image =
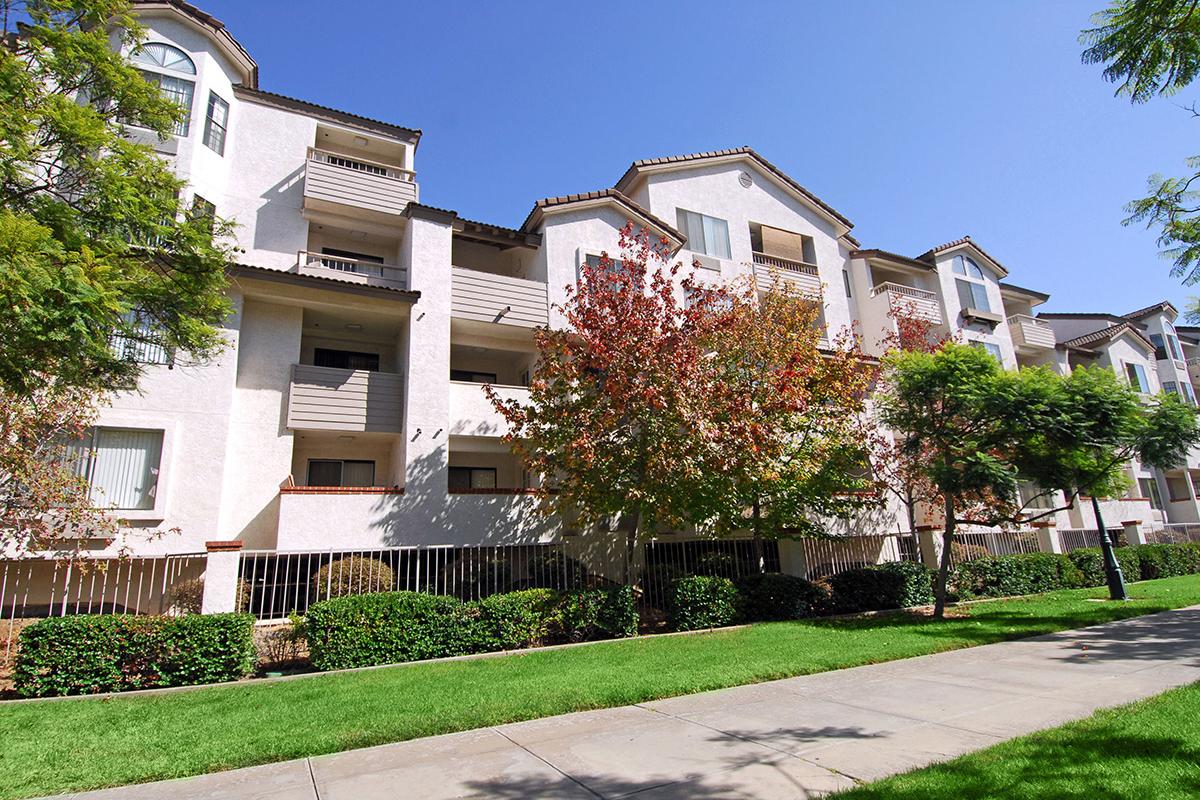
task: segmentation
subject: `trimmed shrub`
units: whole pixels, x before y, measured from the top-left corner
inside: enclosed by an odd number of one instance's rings
[[[492,595],[473,604],[479,613],[475,623],[476,629],[471,648],[483,651],[519,649],[545,644],[559,616],[558,606],[561,601],[561,594],[549,589],[530,589],[521,591]]]
[[[876,565],[842,571],[830,577],[828,581],[832,594],[832,606],[835,613],[849,613],[900,608],[905,597],[908,580],[903,573],[879,569]]]
[[[564,593],[559,609],[558,620],[561,634],[566,640],[574,642],[625,637],[636,635],[639,621],[631,586],[617,586],[606,588],[586,589]]]
[[[673,630],[682,631],[721,627],[733,624],[738,618],[739,595],[734,584],[729,578],[697,575],[677,580],[671,588],[668,605],[668,623]]]
[[[305,620],[311,662],[317,669],[328,670],[377,665],[466,654],[473,651],[471,639],[476,635],[478,613],[473,614],[460,600],[452,597],[405,591],[350,596],[321,601],[309,607]]]
[[[935,573],[920,562],[910,561],[897,561],[878,565],[872,568],[881,571],[900,575],[905,579],[899,594],[895,599],[900,608],[929,605],[935,602],[934,585]]]
[[[961,598],[1016,596],[1077,587],[1084,584],[1084,575],[1066,555],[1050,553],[1029,553],[995,557],[991,556],[960,564],[953,568],[950,580],[954,592]]]
[[[740,616],[747,621],[776,621],[797,619],[814,616],[823,613],[829,605],[829,593],[825,588],[798,577],[779,573],[767,573],[744,576],[735,582],[740,598]]]
[[[314,594],[318,597],[334,598],[374,593],[388,592],[396,586],[395,572],[390,566],[379,560],[361,556],[348,556],[331,562],[320,567],[312,576],[311,581]]]
[[[36,697],[81,694],[232,681],[249,675],[254,665],[253,617],[247,614],[217,614],[174,617],[141,617],[129,615],[81,615],[41,620],[21,631],[13,681],[21,696]]]
[[[177,613],[194,614],[201,614],[204,589],[204,576],[175,583],[169,594],[168,607]],[[250,583],[244,579],[239,581],[238,591],[239,611],[245,612],[249,610],[252,588]]]
[[[952,559],[954,563],[958,563],[992,556],[985,546],[973,544],[958,541],[952,541],[951,548]]]
[[[1144,544],[1133,548],[1136,552],[1139,564],[1141,580],[1146,580],[1192,574],[1200,571],[1200,547],[1190,544]]]
[[[562,589],[567,588],[582,588],[588,585],[588,569],[579,561],[566,555],[558,550],[537,553],[528,559],[526,566],[527,570],[527,577],[513,583],[513,587]]]
[[[1081,573],[1081,586],[1096,587],[1105,585],[1106,581],[1102,551],[1099,547],[1076,549],[1067,556]],[[1113,550],[1126,581],[1131,582],[1141,580],[1141,566],[1137,547],[1118,547]]]

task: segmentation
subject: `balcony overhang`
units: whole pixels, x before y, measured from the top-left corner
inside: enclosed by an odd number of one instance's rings
[[[1003,316],[993,312],[970,308],[964,308],[961,312],[964,321],[981,323],[993,328],[1004,320]]]
[[[393,300],[409,304],[417,303],[421,292],[387,286],[377,286],[335,277],[302,273],[249,265],[234,264],[227,271],[231,278],[244,278],[298,287],[312,288]]]

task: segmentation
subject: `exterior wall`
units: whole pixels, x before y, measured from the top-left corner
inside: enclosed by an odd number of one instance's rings
[[[964,322],[956,284],[956,276],[953,270],[953,260],[958,255],[970,256],[984,272],[988,302],[992,313],[1004,317],[1004,303],[999,285],[999,275],[987,265],[986,261],[974,255],[968,245],[939,253],[936,257],[938,281],[947,319],[953,330],[961,331],[964,340],[991,343],[999,346],[1004,366],[1013,370],[1017,367],[1016,355],[1006,322],[1002,321],[993,328],[985,324]]]

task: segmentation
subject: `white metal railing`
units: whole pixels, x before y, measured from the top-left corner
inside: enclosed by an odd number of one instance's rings
[[[1031,528],[1027,530],[997,530],[960,532],[955,534],[950,555],[950,564],[955,565],[987,556],[1002,556],[1029,553],[1042,552],[1037,532]]]
[[[352,157],[313,147],[308,147],[307,152],[307,159],[341,168],[392,179],[410,182],[415,181],[415,172],[410,170],[356,156]]]
[[[818,267],[814,264],[796,261],[755,251],[752,251],[753,264],[791,272],[796,272],[816,277],[820,274]]]
[[[1099,529],[1058,529],[1057,534],[1062,552],[1070,553],[1075,550],[1086,548],[1098,547],[1102,544]]]
[[[1200,542],[1200,523],[1172,523],[1156,526],[1149,530],[1142,533],[1147,543],[1177,543]]]
[[[72,563],[36,558],[0,560],[0,629],[6,657],[10,654],[20,627],[33,619],[81,614],[170,614],[199,612],[201,580],[207,564],[207,553],[191,553],[156,556],[95,558]]]
[[[298,251],[297,271],[306,274],[319,274],[351,280],[357,278],[370,285],[383,285],[399,288],[406,288],[406,270],[400,266],[307,251]]]
[[[884,282],[873,287],[871,294],[873,297],[885,292],[892,294],[897,294],[921,300],[932,302],[937,302],[937,295],[932,291],[890,282]]]
[[[915,535],[909,533],[881,535],[856,535],[835,537],[826,539],[801,539],[800,543],[805,562],[805,577],[810,580],[825,578],[842,571],[897,561],[919,561]]]

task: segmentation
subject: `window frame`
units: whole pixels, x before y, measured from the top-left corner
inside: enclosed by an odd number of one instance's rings
[[[1152,392],[1147,371],[1143,365],[1139,363],[1130,361],[1124,361],[1126,377],[1131,387],[1140,394],[1148,395]],[[1138,378],[1137,383],[1133,379],[1133,374],[1131,370],[1135,372]]]
[[[969,342],[971,346],[979,348],[995,358],[997,362],[1003,365],[1004,361],[1002,349],[998,343],[978,339],[971,339]]]
[[[1157,481],[1154,477],[1139,476],[1137,479],[1140,497],[1149,501],[1151,508],[1160,512],[1164,510],[1164,505]]]
[[[172,460],[175,434],[174,426],[170,423],[161,425],[145,425],[142,420],[128,419],[124,415],[117,414],[110,416],[105,416],[95,424],[88,427],[88,435],[92,437],[88,458],[89,462],[87,469],[90,477],[94,468],[94,431],[98,429],[135,431],[142,432],[156,432],[160,434],[160,444],[156,481],[152,491],[153,503],[150,508],[140,509],[110,509],[113,516],[125,521],[160,521],[166,518],[168,506]],[[92,492],[89,482],[89,498]]]
[[[677,206],[676,211],[678,229],[685,235],[687,249],[693,253],[719,259],[732,260],[732,244],[729,233],[729,224],[728,220]],[[711,249],[709,240],[709,223],[714,223],[710,226],[715,229],[718,222],[724,229],[724,249],[718,252],[715,248]],[[695,242],[690,234],[694,227],[689,223],[687,215],[694,215],[698,224],[699,242]]]
[[[380,353],[367,351],[356,351],[333,347],[314,347],[312,358],[313,362],[312,366],[323,368],[372,372],[381,372],[382,357]],[[328,360],[335,354],[344,355],[347,366],[334,366],[318,363],[321,359]],[[359,367],[348,365],[357,358],[369,363],[373,357],[375,366]],[[364,356],[369,358],[362,359]]]
[[[498,489],[498,470],[494,467],[452,465],[448,467],[447,493],[468,493],[473,491]],[[490,473],[492,486],[475,486],[475,473]],[[467,486],[457,487],[453,485],[453,475],[467,473]]]
[[[202,135],[202,141],[204,145],[220,156],[224,156],[229,124],[230,104],[214,91],[210,90],[205,116],[205,123]],[[214,107],[214,102],[224,109],[223,122],[217,122],[213,115]],[[213,141],[213,130],[219,130],[219,146],[215,146]]]
[[[314,486],[318,488],[377,488],[377,461],[370,459],[308,458],[306,464],[306,486]],[[311,482],[313,464],[331,464],[333,463],[339,464],[339,478],[337,484],[315,484]],[[359,484],[349,485],[345,484],[345,467],[347,463],[360,465],[371,464],[371,482],[367,484]]]
[[[498,385],[498,373],[461,369],[450,368],[450,380],[457,382],[477,384],[481,385],[486,384]],[[482,376],[486,376],[490,380],[476,380]]]

